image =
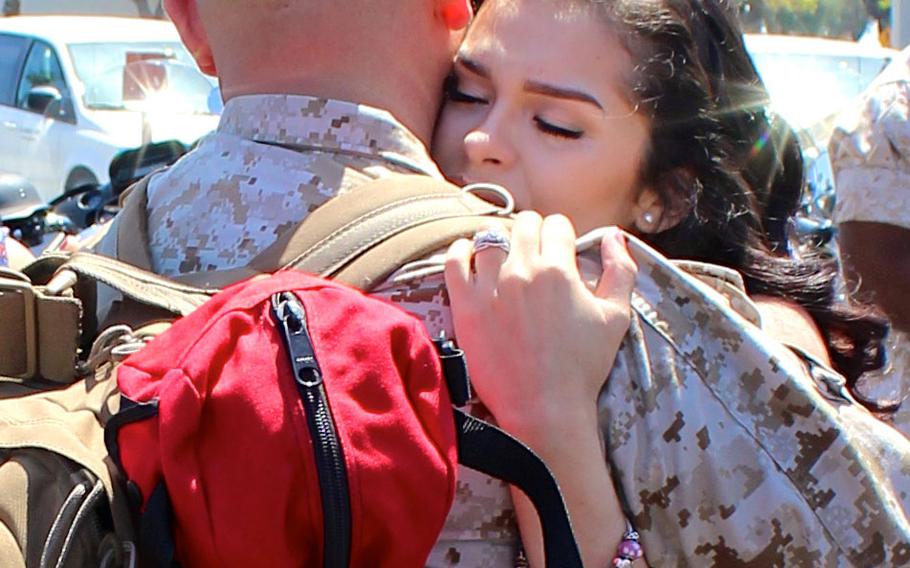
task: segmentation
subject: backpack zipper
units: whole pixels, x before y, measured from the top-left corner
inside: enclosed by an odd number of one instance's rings
[[[324,525],[324,568],[347,568],[349,563],[351,532],[351,518],[349,488],[344,456],[333,417],[328,402],[322,374],[307,326],[307,320],[304,306],[296,296],[285,291],[272,297],[272,310],[288,351],[296,385],[304,407],[304,413],[313,445],[321,495]]]

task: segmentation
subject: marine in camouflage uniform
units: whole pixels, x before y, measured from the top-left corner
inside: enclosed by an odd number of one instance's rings
[[[148,188],[149,248],[154,270],[161,275],[173,276],[190,272],[241,267],[330,198],[359,185],[393,173],[417,174],[443,179],[423,143],[385,111],[346,102],[301,96],[261,95],[232,98],[226,105],[218,128],[199,143],[198,147],[151,181]],[[451,514],[429,564],[433,566],[511,567],[519,539],[506,484],[462,467]],[[432,335],[443,331],[454,336],[442,274],[387,288],[378,293],[423,319]],[[116,257],[116,228],[111,229],[96,251]]]
[[[873,418],[846,394],[841,378],[820,366],[800,359],[759,332],[759,318],[735,273],[715,267],[688,264],[684,272],[633,239],[631,250],[640,270],[633,300],[632,326],[599,402],[609,464],[631,518],[641,532],[649,563],[656,566],[764,566],[897,565],[910,562],[910,526],[904,513],[910,482],[910,441]],[[155,271],[165,275],[240,267],[329,198],[380,176],[399,172],[441,177],[422,143],[387,113],[361,105],[309,97],[272,95],[239,97],[227,102],[219,128],[173,167],[153,179],[149,188],[149,245]],[[519,540],[507,486],[471,470],[461,469],[452,512],[428,562],[429,566],[513,567]],[[425,262],[416,278],[406,266],[375,292],[422,318],[430,333],[454,335],[442,274],[427,275]],[[98,250],[112,255],[116,231],[111,231]],[[592,262],[590,275],[599,275],[599,262]]]

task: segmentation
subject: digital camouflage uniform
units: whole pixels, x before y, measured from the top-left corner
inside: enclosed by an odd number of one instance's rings
[[[756,326],[758,316],[731,272],[703,266],[704,280],[695,280],[633,240],[632,253],[640,268],[633,304],[633,324],[600,401],[602,427],[614,476],[634,524],[640,529],[648,560],[655,566],[765,566],[894,565],[908,560],[910,528],[903,513],[908,494],[888,485],[888,475],[906,485],[910,475],[910,442],[873,418],[844,394],[840,378],[818,367],[813,375],[786,349],[765,339]],[[156,271],[166,275],[240,266],[325,200],[365,181],[393,172],[440,176],[422,144],[387,113],[359,105],[295,96],[257,96],[230,100],[218,130],[149,186],[150,246]],[[428,566],[512,567],[519,538],[506,485],[462,468],[452,510]],[[431,334],[453,334],[442,275],[427,275],[425,262],[419,271],[405,267],[375,292],[422,318]],[[586,272],[596,277],[599,263],[594,260]],[[101,253],[113,246],[110,240],[101,244]]]

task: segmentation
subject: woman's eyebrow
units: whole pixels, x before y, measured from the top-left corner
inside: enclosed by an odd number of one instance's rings
[[[479,63],[468,58],[460,54],[456,60],[456,65],[461,65],[469,71],[481,77],[486,78],[490,78],[490,73],[488,69]]]
[[[556,98],[578,101],[588,103],[595,106],[602,111],[605,110],[603,106],[594,96],[579,90],[556,86],[542,82],[529,80],[524,83],[524,90],[528,92],[534,93]],[[480,77],[489,79],[491,75],[489,70],[481,64],[463,55],[459,55],[455,63],[466,69],[470,72]]]
[[[582,91],[568,88],[560,87],[535,81],[526,81],[524,85],[524,90],[530,92],[556,98],[566,99],[588,103],[594,105],[603,112],[604,106],[594,97]]]

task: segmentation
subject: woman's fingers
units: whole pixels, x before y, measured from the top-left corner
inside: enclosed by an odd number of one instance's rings
[[[568,275],[579,276],[575,255],[575,231],[570,221],[560,214],[543,218],[535,212],[523,212],[516,216],[510,236],[502,224],[494,223],[478,232],[473,241],[462,239],[452,244],[448,253],[445,270],[446,281],[453,298],[477,299],[494,297],[501,282],[503,265],[509,266],[511,275],[521,275],[529,278],[545,266],[558,267]],[[617,228],[612,228],[604,235],[601,245],[602,273],[594,294],[602,300],[621,299],[627,300],[633,287],[637,267],[627,250],[624,234]]]
[[[575,248],[576,233],[570,220],[562,215],[551,215],[543,219],[540,234],[540,240],[541,256],[546,264],[560,267],[572,274],[577,274],[577,266]]]
[[[468,295],[472,288],[471,259],[473,250],[472,242],[466,239],[459,239],[450,245],[445,262],[445,281],[453,304],[462,299],[467,300]]]
[[[624,234],[620,229],[614,227],[602,238],[601,245],[602,273],[595,291],[596,296],[605,300],[620,298],[627,302],[633,288],[637,271],[637,266],[628,251]]]
[[[512,251],[506,263],[513,265],[522,265],[537,258],[540,254],[541,227],[543,222],[542,218],[538,213],[531,211],[524,211],[517,214],[514,220],[511,238],[511,247]]]
[[[482,229],[475,235],[473,243],[474,265],[475,274],[474,279],[475,288],[481,291],[492,293],[496,287],[502,265],[507,259],[510,253],[511,243],[509,232],[501,223],[492,223]]]

